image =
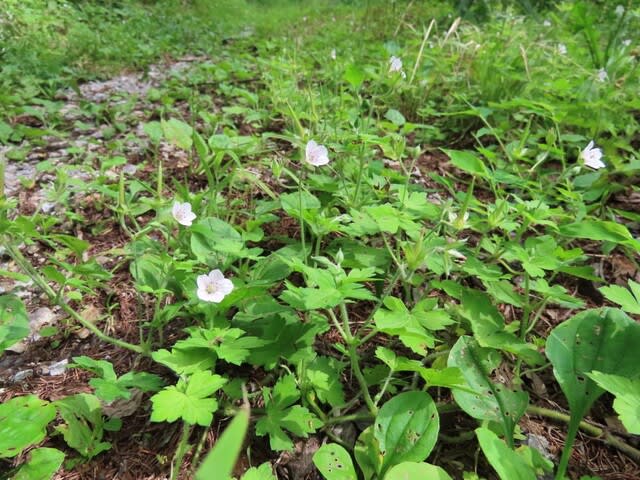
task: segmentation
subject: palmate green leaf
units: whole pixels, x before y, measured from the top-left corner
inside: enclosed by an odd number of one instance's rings
[[[619,416],[621,421],[629,433],[633,434],[640,435],[640,378],[628,378],[616,375],[595,371],[586,374],[602,388],[610,392],[616,397],[613,403],[613,408]]]
[[[580,308],[584,306],[584,302],[578,298],[576,298],[568,293],[566,289],[561,285],[554,285],[550,286],[545,279],[539,278],[532,282],[531,283],[531,289],[543,295],[548,302],[557,304],[567,308]]]
[[[484,454],[491,465],[496,471],[501,480],[537,480],[536,471],[526,463],[516,452],[511,449],[490,430],[486,428],[479,428],[475,430],[479,442]]]
[[[179,374],[191,374],[198,371],[206,370],[214,366],[218,356],[208,348],[174,348],[170,351],[162,349],[152,353],[153,360],[166,366]]]
[[[450,388],[468,389],[467,385],[461,371],[455,367],[449,367],[442,369],[428,368],[423,366],[422,362],[401,356],[397,356],[393,351],[384,347],[377,347],[375,355],[389,367],[392,372],[410,371],[419,373],[421,377],[425,380],[427,387],[432,387],[436,386]]]
[[[423,324],[429,322],[429,317],[425,318],[424,310],[420,308],[409,311],[402,301],[396,297],[388,296],[382,301],[387,309],[380,309],[375,313],[374,318],[377,328],[382,332],[392,335],[397,335],[401,342],[417,354],[424,355],[428,348],[433,348],[435,345],[435,338]]]
[[[26,464],[22,465],[16,474],[12,478],[12,480],[50,480],[59,469],[65,457],[64,453],[54,448],[39,448],[32,450],[29,454],[29,458]]]
[[[16,295],[0,295],[0,354],[6,349],[29,335],[29,318],[23,303]]]
[[[323,316],[311,314],[311,321],[302,323],[294,310],[278,303],[272,298],[274,304],[278,305],[279,310],[271,314],[269,309],[256,308],[254,312],[239,312],[234,318],[234,323],[252,335],[261,339],[265,342],[264,346],[251,349],[250,364],[263,366],[268,370],[275,368],[281,358],[293,362],[293,359],[307,351],[311,352],[311,348],[316,336],[329,328],[327,319]]]
[[[313,462],[323,476],[327,480],[354,480],[358,478],[351,458],[348,452],[340,445],[333,443],[328,443],[319,448],[313,456]]]
[[[226,222],[217,218],[212,217],[208,217],[200,220],[190,227],[191,235],[191,249],[193,253],[199,261],[212,265],[216,263],[216,254],[229,255],[236,257],[243,257],[249,251],[244,248],[244,242],[240,233],[232,226]]]
[[[339,407],[345,404],[345,397],[341,379],[341,373],[344,368],[345,364],[331,357],[318,356],[306,366],[304,370],[307,380],[314,390],[319,400],[324,403],[327,403],[333,407]]]
[[[353,88],[357,89],[361,86],[365,78],[365,73],[357,64],[353,64],[348,66],[342,78],[349,83]]]
[[[391,467],[404,461],[415,461],[419,462],[425,460],[431,452],[436,442],[439,430],[439,417],[435,403],[426,392],[418,391],[400,393],[385,403],[380,409],[374,423],[374,435],[379,445],[379,450],[382,455],[381,476]]]
[[[294,378],[291,374],[280,378],[272,390],[268,388],[263,388],[263,398],[265,402],[266,414],[256,422],[256,434],[260,436],[269,435],[270,445],[273,450],[289,450],[293,447],[293,443],[285,431],[285,429],[299,436],[306,438],[309,433],[315,432],[317,428],[321,426],[322,422],[304,407],[297,405],[293,405],[300,397]]]
[[[466,413],[475,418],[483,420],[498,421],[502,426],[506,438],[511,440],[515,426],[525,411],[529,400],[526,392],[509,388],[505,385],[493,383],[490,377],[491,373],[498,367],[501,361],[499,353],[495,350],[481,347],[476,340],[468,336],[461,336],[451,350],[449,356],[448,365],[459,368],[464,376],[468,386],[474,393],[453,389],[454,398],[458,404]]]
[[[218,408],[217,400],[209,397],[223,386],[227,380],[220,376],[206,371],[196,371],[187,381],[180,379],[176,386],[169,386],[150,398],[153,405],[151,421],[158,422],[164,421],[173,422],[180,418],[188,424],[206,426],[211,425],[213,414]]]
[[[628,283],[630,290],[620,286],[616,285],[605,286],[598,289],[608,300],[621,306],[622,310],[628,313],[635,314],[640,314],[640,284],[630,279]]]
[[[503,316],[493,304],[488,296],[483,292],[471,289],[465,289],[462,295],[461,313],[470,323],[476,340],[480,346],[498,349],[517,355],[531,365],[540,365],[545,361],[534,345],[526,343],[512,333],[505,330],[505,322]]]
[[[177,342],[174,348],[187,349],[198,349],[202,348],[211,350],[211,354],[232,364],[239,365],[248,358],[252,350],[267,344],[264,340],[256,337],[246,336],[244,331],[238,328],[191,328],[186,330],[191,334],[189,338]]]
[[[249,413],[248,409],[242,409],[236,415],[229,425],[217,440],[213,448],[207,455],[198,469],[195,475],[195,480],[210,480],[214,478],[222,480],[229,480],[240,453],[249,424]]]
[[[46,434],[46,426],[56,417],[56,410],[55,405],[39,399],[35,394],[15,397],[5,402],[0,404],[0,458],[11,458],[19,454],[27,447],[43,440]]]
[[[384,478],[384,480],[415,480],[419,479],[432,480],[452,480],[448,473],[440,467],[428,463],[408,462],[403,462],[390,469]]]
[[[302,193],[298,192],[294,193],[282,194],[280,197],[281,206],[284,211],[291,216],[296,218],[300,218],[300,207],[303,211],[308,210],[321,210],[322,205],[319,199],[312,194],[306,191],[302,191]]]

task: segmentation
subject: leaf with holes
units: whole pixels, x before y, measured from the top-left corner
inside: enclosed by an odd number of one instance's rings
[[[505,385],[493,383],[490,378],[491,373],[499,366],[501,359],[498,351],[492,349],[480,347],[475,339],[468,336],[461,336],[451,350],[448,361],[448,366],[457,367],[461,370],[469,387],[476,393],[471,393],[457,389],[452,390],[456,402],[466,413],[475,418],[483,420],[497,421],[502,425],[507,442],[512,446],[512,437],[515,426],[525,411],[528,404],[528,394],[523,391],[511,389]]]
[[[439,419],[435,403],[427,392],[417,391],[400,393],[387,402],[380,408],[374,424],[374,434],[379,444],[379,448],[383,458],[380,474],[382,475],[391,467],[405,461],[415,461],[419,462],[425,460],[431,452],[436,442],[439,430]]]
[[[313,456],[313,462],[326,480],[352,480],[357,479],[357,477],[352,460],[348,452],[341,446],[334,443],[323,445]]]
[[[22,465],[14,477],[11,478],[14,480],[50,480],[59,469],[65,457],[64,453],[59,450],[52,448],[40,448],[32,450],[29,454],[30,458],[26,464]]]
[[[10,458],[19,454],[28,446],[39,443],[45,438],[47,424],[56,417],[56,409],[54,405],[38,398],[35,394],[15,397],[0,404],[0,458]]]
[[[589,310],[578,314],[554,328],[546,342],[546,353],[553,366],[553,372],[568,401],[571,415],[567,437],[558,469],[560,478],[565,473],[571,450],[579,424],[597,398],[605,391],[586,375],[594,370],[607,374],[612,374],[631,378],[638,377],[640,361],[640,325],[618,309],[605,309],[603,310]]]
[[[418,479],[441,480],[452,480],[448,473],[440,467],[428,463],[408,462],[404,462],[391,468],[383,480],[413,480]]]

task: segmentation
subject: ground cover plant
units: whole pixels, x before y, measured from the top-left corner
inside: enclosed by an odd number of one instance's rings
[[[0,103],[0,478],[33,479],[121,478],[356,479],[634,479],[640,477],[640,242],[638,102],[638,5],[585,2],[385,2],[275,1],[43,2],[7,2],[0,19],[4,63]]]

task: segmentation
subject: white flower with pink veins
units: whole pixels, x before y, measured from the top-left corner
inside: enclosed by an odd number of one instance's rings
[[[187,226],[191,226],[193,221],[197,217],[192,211],[191,204],[187,202],[181,203],[176,201],[173,205],[172,210],[172,214],[175,220],[182,225]]]
[[[603,153],[601,149],[594,147],[594,142],[590,141],[586,148],[582,151],[580,155],[583,160],[586,166],[596,170],[606,167],[606,164],[602,161]]]
[[[305,154],[305,161],[310,164],[314,166],[321,166],[325,165],[329,163],[328,152],[327,148],[325,146],[317,144],[314,140],[310,140],[306,145]]]
[[[199,275],[197,278],[197,294],[198,298],[204,301],[209,302],[219,303],[223,300],[225,296],[232,292],[234,287],[232,282],[228,279],[226,279],[220,270],[216,269],[211,271],[208,275]]]

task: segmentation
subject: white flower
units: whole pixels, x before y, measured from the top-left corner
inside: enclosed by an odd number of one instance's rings
[[[629,47],[631,44],[631,39],[626,39],[622,41],[622,45],[625,47]]]
[[[624,14],[625,10],[624,6],[622,5],[617,5],[617,6],[615,10],[615,14],[620,17]]]
[[[208,275],[199,275],[197,278],[197,295],[199,299],[209,302],[219,303],[223,300],[225,296],[232,292],[234,287],[232,282],[228,279],[226,279],[220,270],[216,269],[211,271]]]
[[[327,148],[322,145],[318,145],[314,140],[310,140],[306,146],[305,157],[305,161],[310,164],[314,166],[321,166],[325,165],[329,163],[328,152]]]
[[[602,68],[598,70],[597,75],[597,80],[600,82],[604,82],[608,80],[609,79],[608,74],[604,68]]]
[[[336,60],[337,56],[337,53],[335,48],[333,49],[332,49],[330,53],[330,57],[332,60]]]
[[[603,154],[601,148],[594,148],[594,142],[590,141],[586,148],[581,152],[580,156],[583,160],[585,165],[593,169],[597,170],[605,167],[606,165],[602,160]]]
[[[191,226],[193,221],[197,217],[192,211],[191,204],[187,202],[181,203],[175,201],[172,208],[172,214],[175,220],[182,225],[187,226]]]
[[[402,71],[403,64],[401,59],[397,57],[393,56],[392,55],[389,61],[389,72],[398,72]]]
[[[403,64],[401,59],[397,57],[393,56],[389,59],[389,73],[399,73],[401,74],[404,79],[406,76],[403,70]]]
[[[566,55],[567,53],[567,48],[565,44],[561,43],[559,43],[557,47],[559,55]]]
[[[551,22],[547,19],[545,21],[544,19],[543,26],[545,27],[549,27],[551,26]]]

